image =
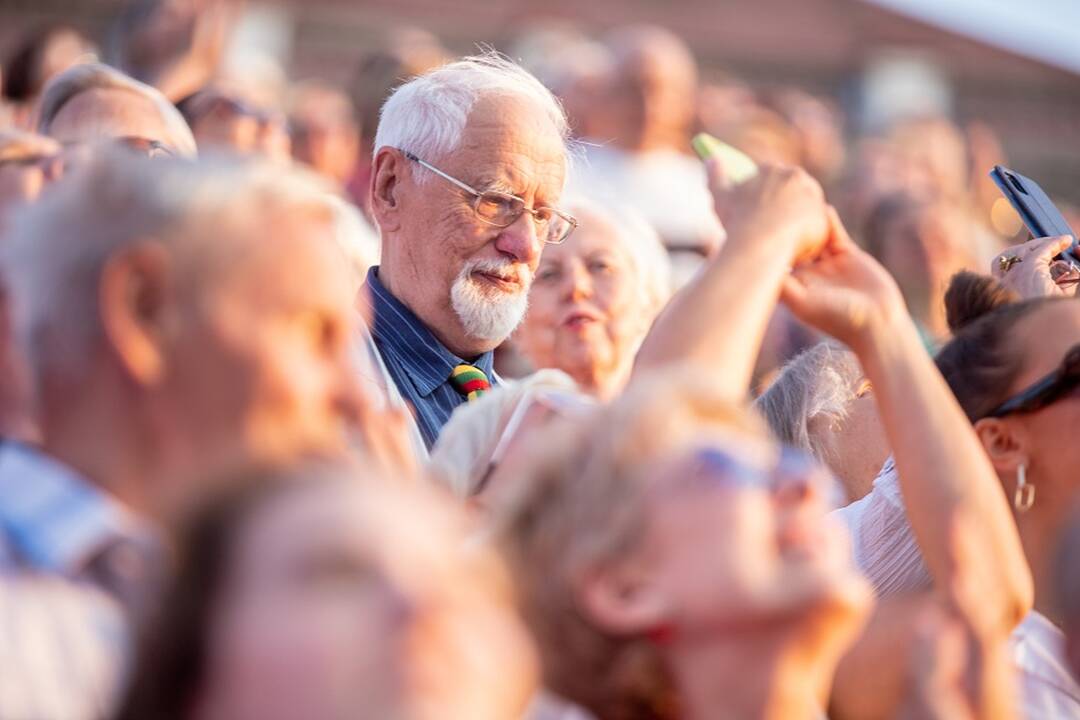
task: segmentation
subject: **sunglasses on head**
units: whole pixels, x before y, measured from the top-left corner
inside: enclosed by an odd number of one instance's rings
[[[984,416],[998,418],[1017,413],[1031,413],[1044,408],[1060,399],[1080,385],[1080,345],[1076,345],[1069,350],[1058,368],[1006,400]]]

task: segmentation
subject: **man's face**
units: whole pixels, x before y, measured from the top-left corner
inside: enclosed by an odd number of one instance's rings
[[[177,140],[172,137],[167,126],[158,109],[151,100],[137,93],[121,89],[111,88],[88,90],[77,95],[63,106],[50,124],[49,135],[65,145],[78,144],[90,144],[118,138],[134,138],[160,142],[172,148],[177,148]]]
[[[402,178],[401,203],[400,266],[417,269],[419,283],[409,302],[430,325],[434,318],[441,327],[433,328],[444,342],[481,351],[493,348],[507,337],[524,315],[527,295],[543,246],[531,215],[525,212],[511,225],[501,229],[479,219],[473,209],[473,198],[445,180],[410,162]],[[458,149],[442,158],[421,158],[479,191],[494,190],[522,197],[528,207],[557,206],[565,180],[565,152],[561,138],[546,116],[534,106],[516,99],[499,98],[478,101],[470,115]],[[423,184],[416,182],[422,172],[427,175]]]
[[[305,452],[336,451],[346,446],[350,424],[355,419],[359,397],[350,349],[355,327],[348,274],[332,239],[330,225],[300,213],[280,210],[256,222],[219,230],[223,240],[235,232],[244,232],[248,239],[231,245],[213,269],[192,268],[193,272],[181,273],[177,295],[185,305],[180,331],[172,334],[168,376],[163,387],[163,416],[174,425],[174,451],[179,454],[195,451],[195,466],[186,468],[186,475],[205,478],[236,462],[285,460]]]

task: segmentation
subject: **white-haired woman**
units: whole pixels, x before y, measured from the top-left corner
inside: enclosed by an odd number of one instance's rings
[[[670,263],[655,231],[632,210],[581,200],[570,203],[570,211],[579,219],[580,228],[563,243],[545,248],[529,296],[529,310],[515,337],[524,355],[536,368],[557,368],[572,377],[583,391],[605,402],[622,392],[630,376],[636,352],[670,294]]]
[[[831,471],[844,487],[846,503],[858,500],[867,494],[889,454],[888,446],[869,383],[854,353],[835,341],[824,341],[799,354],[784,366],[776,379],[755,402],[777,440],[809,452]]]

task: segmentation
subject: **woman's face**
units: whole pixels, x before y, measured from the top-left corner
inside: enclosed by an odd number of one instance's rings
[[[1049,513],[1063,516],[1075,499],[1080,498],[1080,483],[1077,479],[1076,468],[1080,466],[1080,443],[1076,442],[1077,429],[1080,425],[1080,392],[1072,391],[1050,405],[1035,412],[1014,414],[1004,418],[1004,422],[1015,424],[1026,445],[1027,478],[1037,487],[1032,513]],[[1025,389],[1059,367],[1070,348],[1080,343],[1080,303],[1070,300],[1050,303],[1025,319],[1016,329],[1016,348],[1025,348],[1022,369],[1009,392],[1010,396]],[[1043,523],[1048,529],[1055,521]]]
[[[677,630],[692,634],[736,629],[789,620],[802,621],[838,612],[843,616],[859,617],[870,601],[868,587],[853,565],[844,529],[826,516],[824,499],[830,480],[808,457],[747,434],[718,430],[685,447],[662,471],[649,512],[649,530],[644,552],[655,559],[652,566],[669,608],[670,620]]]
[[[620,388],[611,388],[632,365],[632,357],[652,320],[636,267],[616,230],[600,217],[585,216],[580,228],[563,243],[545,248],[530,292],[528,313],[518,334],[522,349],[536,368],[558,368],[568,373],[587,390],[606,395],[605,388],[615,393]]]
[[[395,719],[433,718],[451,715],[492,718],[506,712],[506,694],[491,691],[496,679],[484,675],[485,663],[498,664],[508,686],[521,693],[521,668],[529,668],[530,648],[521,645],[520,632],[504,608],[482,603],[472,611],[454,594],[456,584],[488,586],[479,578],[454,571],[454,561],[439,564],[438,542],[425,540],[424,513],[410,517],[406,507],[372,510],[354,486],[313,484],[286,492],[254,513],[239,532],[228,567],[228,578],[208,633],[207,673],[196,715],[200,719],[267,720],[294,718],[329,720],[363,717]],[[492,639],[503,644],[494,653]]]

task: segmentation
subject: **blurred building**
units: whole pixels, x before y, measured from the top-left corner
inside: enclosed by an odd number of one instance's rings
[[[359,56],[395,26],[410,24],[434,31],[455,51],[467,52],[482,42],[501,48],[534,24],[553,21],[572,22],[587,31],[598,31],[629,22],[657,22],[681,34],[694,49],[707,78],[733,74],[757,84],[795,84],[834,96],[859,121],[874,122],[875,102],[906,93],[917,103],[921,92],[929,104],[944,104],[958,121],[983,120],[1002,137],[1012,166],[1038,179],[1053,193],[1080,205],[1080,69],[1067,62],[1055,63],[1051,52],[1037,61],[1015,46],[1008,49],[976,32],[966,33],[963,23],[934,23],[903,12],[906,0],[540,0],[293,0],[269,5],[269,13],[288,29],[287,60],[293,77],[319,76],[346,83]],[[122,0],[0,0],[0,47],[26,26],[45,19],[65,19],[100,35]],[[944,7],[954,0],[937,0]]]

